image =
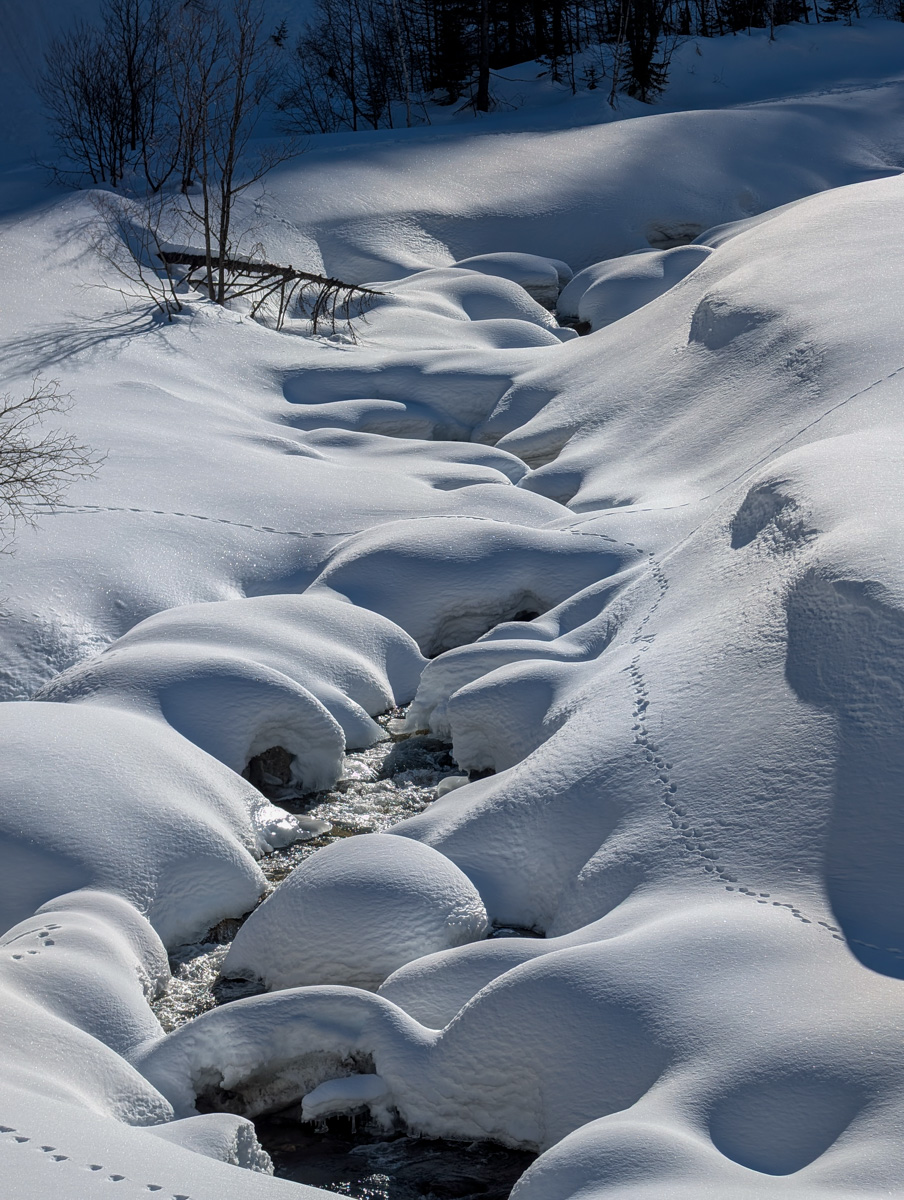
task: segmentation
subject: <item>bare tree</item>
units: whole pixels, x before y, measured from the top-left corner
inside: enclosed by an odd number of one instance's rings
[[[265,261],[262,255],[263,247],[256,247],[261,252],[259,257],[233,257],[222,263],[216,260],[213,267],[226,269],[230,278],[230,299],[249,297],[253,317],[272,312],[275,328],[281,329],[294,303],[300,315],[309,317],[314,334],[326,323],[335,334],[338,322],[343,321],[354,338],[351,318],[364,314],[382,292],[317,273]],[[204,255],[178,250],[160,250],[159,254],[169,270],[178,265],[185,270],[178,284],[199,285],[194,275],[207,272],[208,263]]]
[[[87,174],[93,184],[107,182],[116,187],[126,172],[129,137],[129,103],[115,57],[100,32],[80,22],[65,35],[52,41],[45,60],[45,71],[38,88],[48,114],[52,133],[63,154],[62,171]]]
[[[51,43],[38,89],[48,115],[53,135],[64,155],[63,174],[87,175],[91,182],[119,186],[131,171],[143,171],[152,188],[159,188],[174,170],[174,149],[169,130],[162,129],[165,112],[161,90],[161,54],[165,39],[164,0],[106,0],[101,10],[102,24],[97,29],[81,21]]]
[[[15,526],[22,522],[32,524],[39,509],[58,505],[70,485],[77,480],[93,477],[104,457],[88,447],[78,444],[75,438],[58,430],[44,428],[47,415],[63,413],[71,406],[71,397],[61,392],[59,382],[35,376],[28,394],[22,398],[7,394],[0,396],[0,526],[9,531],[3,546],[8,549]]]
[[[228,261],[240,254],[241,234],[234,227],[235,207],[241,195],[280,163],[300,152],[297,144],[291,141],[265,146],[250,154],[250,145],[273,82],[277,42],[265,33],[263,11],[260,0],[232,0],[228,13],[199,3],[186,3],[174,17],[167,48],[174,106],[183,146],[183,188],[189,217],[205,249],[207,294],[215,303],[224,304],[229,294]]]
[[[117,289],[128,306],[143,293],[170,323],[182,310],[189,295],[207,293],[210,277],[224,275],[228,283],[226,300],[248,302],[250,315],[281,329],[291,314],[308,318],[315,335],[326,325],[333,334],[342,321],[353,338],[352,317],[363,315],[381,292],[305,270],[266,261],[263,245],[253,246],[248,254],[231,256],[224,260],[184,246],[184,235],[193,229],[181,198],[155,194],[138,199],[102,192],[93,199],[99,217],[91,247],[113,268],[122,283]]]

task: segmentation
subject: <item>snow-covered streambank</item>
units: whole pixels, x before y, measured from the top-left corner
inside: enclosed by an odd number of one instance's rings
[[[384,296],[352,342],[281,335],[200,303],[172,327],[110,313],[84,239],[91,205],[75,195],[7,221],[0,253],[19,289],[56,297],[37,312],[10,303],[10,389],[36,366],[59,369],[80,400],[72,418],[81,437],[111,451],[102,476],[24,537],[8,572],[0,736],[0,910],[5,918],[0,983],[11,1028],[0,1059],[0,1153],[17,1197],[171,1196],[186,1199],[298,1195],[297,1186],[269,1178],[246,1117],[301,1103],[310,1116],[367,1111],[378,1126],[541,1151],[516,1188],[518,1200],[565,1200],[580,1193],[640,1198],[903,1196],[898,1162],[904,1110],[904,945],[899,886],[904,614],[900,504],[901,383],[899,235],[902,85],[882,70],[867,88],[719,111],[663,114],[583,129],[443,134],[420,162],[425,132],[319,149],[308,176],[287,168],[258,214],[275,239],[293,239],[293,203],[328,266],[383,275]],[[266,885],[259,857],[324,828],[272,806],[240,773],[279,759],[299,789],[335,785],[346,753],[382,737],[377,715],[410,701],[406,728],[449,740],[465,781],[390,830],[316,851],[244,925],[234,963],[271,990],[209,1011],[165,1034],[147,1003],[168,983],[166,951],[254,908]],[[543,308],[574,268],[562,312],[595,330],[579,339]],[[490,923],[546,935],[486,939]],[[383,210],[386,167],[406,185]],[[501,183],[531,170],[529,192]]]

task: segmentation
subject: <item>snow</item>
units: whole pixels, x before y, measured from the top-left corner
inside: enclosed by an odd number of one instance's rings
[[[0,1055],[0,1171],[16,1199],[159,1194],[190,1199],[302,1195],[271,1175],[246,1118],[301,1103],[308,1117],[360,1110],[424,1136],[494,1140],[540,1152],[515,1199],[901,1196],[904,934],[900,897],[904,605],[899,234],[903,25],[873,20],[682,43],[665,98],[652,110],[538,82],[519,110],[474,120],[448,113],[433,127],[321,138],[245,203],[270,256],[375,284],[383,294],[350,333],[316,337],[297,319],[282,334],[195,297],[171,327],[127,307],[90,245],[91,195],[37,191],[37,172],[8,149],[0,182],[4,390],[20,395],[38,369],[74,393],[65,428],[108,454],[97,476],[20,534],[4,569],[0,725],[0,986],[7,1033]],[[240,775],[253,756],[282,745],[300,788],[333,786],[345,752],[386,736],[373,717],[412,702],[393,735],[425,730],[450,740],[459,768],[427,810],[381,834],[343,839],[311,855],[267,900],[259,856],[323,827],[273,806]],[[225,968],[262,977],[273,991],[211,1010],[165,1035],[147,1003],[168,983],[167,951],[249,911]],[[60,7],[12,4],[3,32],[1,88],[20,92],[40,11],[52,27]],[[6,144],[35,128],[27,100]],[[542,936],[484,937],[490,924]]]
[[[386,736],[370,716],[411,700],[424,661],[412,640],[390,622],[351,604],[310,594],[302,596],[265,596],[178,607],[142,621],[99,656],[70,669],[37,694],[40,699],[68,702],[80,701],[127,708],[160,718],[190,741],[240,774],[253,756],[279,745],[295,756],[291,768],[294,783],[308,791],[332,787],[341,772],[344,750],[365,747]]]
[[[221,967],[224,977],[243,975],[263,979],[270,989],[317,984],[338,984],[375,990],[396,968],[421,956],[480,939],[487,931],[486,911],[471,881],[446,858],[419,842],[372,834],[337,841],[296,868],[240,929]]]
[[[586,268],[576,276],[564,290],[559,303],[559,312],[587,324],[595,331],[624,317],[670,290],[682,279],[702,263],[710,252],[708,246],[677,246],[669,250],[640,252]]]
[[[358,1112],[364,1107],[372,1120],[381,1120],[385,1128],[392,1129],[392,1123],[385,1111],[385,1103],[388,1093],[385,1083],[378,1075],[362,1074],[326,1081],[305,1096],[302,1108],[302,1120],[321,1119],[328,1116]]]
[[[555,308],[560,293],[574,275],[569,265],[560,260],[546,259],[539,256],[512,252],[498,252],[469,257],[458,262],[456,266],[508,279],[517,284],[539,303],[548,308]]]
[[[253,1124],[243,1118],[223,1113],[207,1113],[151,1127],[148,1131],[167,1142],[181,1146],[191,1151],[228,1164],[267,1175],[273,1175],[273,1164],[268,1154],[262,1150],[257,1140]]]
[[[322,1200],[322,1192],[249,1170],[237,1172],[234,1166],[161,1138],[155,1131],[133,1128],[92,1112],[90,1108],[62,1102],[56,1095],[36,1099],[16,1086],[5,1087],[3,1129],[0,1133],[1,1172],[9,1192],[22,1200],[45,1200],[49,1196],[65,1195],[68,1200],[94,1200],[109,1194],[115,1184],[116,1194],[130,1198],[157,1195],[204,1200],[217,1200],[232,1189],[235,1194],[254,1200],[267,1196],[283,1200]]]
[[[340,546],[311,589],[315,594],[322,588],[389,617],[411,635],[428,658],[472,640],[497,624],[529,611],[532,615],[550,608],[594,579],[615,572],[628,554],[612,548],[605,535],[572,533],[505,525],[489,519],[464,518],[452,521],[437,518],[385,524]]]
[[[255,859],[276,840],[279,845],[292,835],[293,819],[267,802],[250,784],[166,726],[117,706],[12,702],[0,707],[0,738],[4,760],[0,825],[0,905],[4,927],[16,924],[63,892],[86,888],[106,890],[125,898],[146,915],[165,944],[172,946],[199,936],[225,916],[240,916],[255,905],[266,885]]]

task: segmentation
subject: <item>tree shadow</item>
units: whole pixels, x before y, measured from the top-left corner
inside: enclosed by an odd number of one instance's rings
[[[41,328],[23,337],[19,337],[0,343],[0,358],[4,362],[8,374],[43,372],[68,359],[81,355],[87,355],[118,343],[127,343],[135,337],[153,330],[163,323],[154,312],[145,309],[140,312],[110,312],[91,318],[74,318]]]

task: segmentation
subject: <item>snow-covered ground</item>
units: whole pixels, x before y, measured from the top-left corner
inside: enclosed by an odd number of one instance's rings
[[[271,1178],[247,1117],[304,1100],[308,1115],[369,1109],[375,1121],[434,1137],[495,1140],[541,1153],[516,1187],[516,1200],[904,1196],[899,1157],[904,1127],[904,729],[904,367],[900,233],[904,193],[904,24],[876,21],[686,43],[675,56],[672,87],[656,109],[609,110],[603,95],[496,81],[517,109],[418,129],[324,137],[248,199],[246,214],[273,258],[378,285],[383,294],[355,336],[311,337],[299,321],[278,332],[196,299],[171,326],[121,299],[109,266],[91,250],[91,195],[48,191],[10,138],[0,182],[1,389],[18,395],[40,371],[75,397],[65,426],[108,457],[4,559],[0,637],[0,941],[0,1180],[14,1200],[158,1195],[179,1200],[298,1196],[300,1186]],[[262,750],[285,746],[300,788],[335,784],[344,752],[385,736],[374,716],[411,702],[405,726],[449,739],[463,773],[427,810],[380,834],[316,851],[246,923],[229,957],[271,990],[208,1012],[165,1035],[148,1005],[169,980],[166,952],[253,908],[266,888],[259,857],[324,827],[271,806],[239,773]],[[20,88],[39,5],[9,5],[2,87]],[[581,338],[543,307],[564,286],[558,315],[593,328]],[[488,923],[546,935],[486,939]]]

